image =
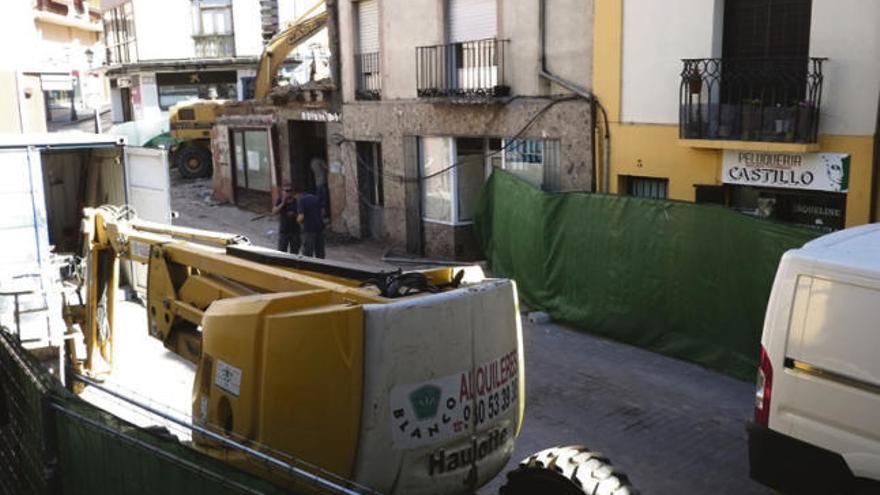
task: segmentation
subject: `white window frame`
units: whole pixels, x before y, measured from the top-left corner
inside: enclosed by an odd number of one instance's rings
[[[424,209],[424,189],[426,181],[421,179],[424,175],[424,161],[422,139],[427,138],[438,138],[450,141],[448,161],[444,168],[448,167],[457,162],[458,154],[456,139],[461,138],[466,138],[466,136],[447,136],[425,135],[419,137],[418,166],[420,181],[419,186],[421,216],[422,222],[451,226],[465,226],[474,224],[473,219],[467,220],[460,220],[459,191],[460,178],[457,166],[443,173],[453,174],[451,180],[450,215],[451,221],[434,219],[426,216]],[[483,140],[484,172],[485,181],[492,169],[489,145],[491,139],[499,139],[487,136],[478,136],[474,138]],[[501,138],[502,144],[506,141]],[[499,154],[503,155],[503,150]]]
[[[450,204],[451,221],[434,219],[426,216],[424,206],[426,181],[422,179],[425,175],[424,165],[425,163],[423,139],[427,138],[442,139],[450,141],[448,161],[442,168],[446,168],[455,163],[457,149],[455,143],[455,137],[449,136],[419,136],[419,154],[418,158],[419,162],[420,194],[420,203],[421,217],[423,222],[452,226],[461,225],[466,225],[473,222],[457,222],[458,214],[458,178],[457,167],[448,170],[442,173],[452,175],[451,181]]]

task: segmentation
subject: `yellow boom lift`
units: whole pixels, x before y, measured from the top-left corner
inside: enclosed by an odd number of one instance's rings
[[[381,493],[470,493],[494,477],[511,457],[524,414],[524,359],[515,284],[510,280],[485,278],[479,268],[444,267],[412,272],[374,270],[344,263],[306,258],[252,246],[239,236],[140,221],[129,209],[106,206],[84,210],[83,232],[82,303],[65,307],[67,324],[82,331],[86,354],[77,356],[74,344],[68,348],[76,372],[93,377],[112,370],[115,302],[120,259],[148,265],[146,298],[147,331],[167,348],[198,365],[192,391],[192,421],[205,433],[194,434],[192,447],[287,488],[303,490],[297,481],[222,440],[231,438],[267,455],[279,452]],[[532,456],[509,475],[503,494],[549,493],[550,487],[566,486],[576,493],[631,494],[625,478],[611,470],[605,460],[580,447],[551,449]]]
[[[182,142],[173,150],[173,162],[183,177],[190,178],[210,176],[211,170],[211,129],[227,100],[196,100],[178,103],[169,109],[169,124],[171,137]],[[292,22],[267,43],[259,59],[254,85],[254,99],[265,98],[275,84],[277,75],[286,58],[296,47],[316,34],[325,27],[330,14],[327,10],[315,13],[325,3],[321,0]]]

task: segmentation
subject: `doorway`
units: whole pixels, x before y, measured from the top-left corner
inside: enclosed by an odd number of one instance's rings
[[[327,189],[327,155],[326,124],[322,122],[300,121],[291,120],[288,124],[289,142],[290,177],[293,185],[298,186],[321,197],[325,208],[330,212],[329,197]]]
[[[724,8],[722,53],[726,78],[722,78],[722,103],[737,104],[747,101],[766,107],[789,106],[806,98],[812,0],[725,0]],[[742,78],[747,78],[747,84],[742,84]]]
[[[358,141],[356,145],[357,171],[361,237],[380,239],[383,231],[384,199],[383,168],[381,150],[381,144],[377,142]]]
[[[133,115],[131,99],[131,91],[129,87],[120,88],[120,93],[122,112],[123,122],[128,122],[133,120]]]

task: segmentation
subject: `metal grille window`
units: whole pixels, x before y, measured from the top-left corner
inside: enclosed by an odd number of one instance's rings
[[[103,13],[103,23],[106,51],[106,60],[108,64],[116,64],[137,62],[137,52],[134,22],[133,7],[131,2],[127,2]]]
[[[668,179],[664,178],[656,178],[632,176],[623,176],[625,183],[625,190],[627,195],[638,197],[656,199],[667,199],[668,191]]]
[[[560,140],[515,140],[509,142],[505,142],[502,163],[502,169],[510,172],[533,185],[546,191],[557,191],[561,189],[561,178],[559,161],[560,149]]]
[[[205,58],[228,57],[235,57],[234,42],[234,34],[232,18],[232,9],[230,0],[192,0],[193,36],[196,56]]]

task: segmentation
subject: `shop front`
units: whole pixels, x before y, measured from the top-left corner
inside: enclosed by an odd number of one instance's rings
[[[722,180],[728,193],[729,206],[741,212],[763,218],[805,226],[825,232],[839,230],[845,227],[847,194],[849,183],[850,155],[838,153],[785,153],[726,150],[723,155],[722,166]]]

